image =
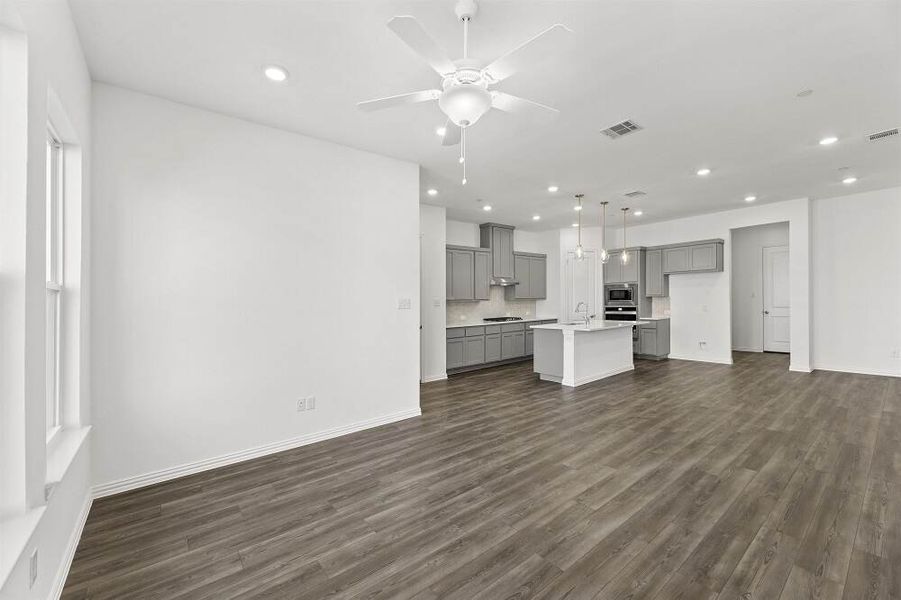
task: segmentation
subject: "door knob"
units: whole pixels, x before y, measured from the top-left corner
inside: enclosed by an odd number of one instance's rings
[[[769,313],[769,311],[767,310],[762,311],[764,312],[764,314],[768,315]]]

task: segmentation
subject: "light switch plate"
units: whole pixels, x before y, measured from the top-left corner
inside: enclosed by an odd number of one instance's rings
[[[398,309],[402,310],[411,309],[412,305],[412,300],[409,298],[400,298],[398,301]]]

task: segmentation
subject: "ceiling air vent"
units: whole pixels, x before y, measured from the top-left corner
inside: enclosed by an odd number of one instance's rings
[[[632,198],[644,196],[646,195],[646,193],[640,190],[632,190],[634,191],[630,191],[623,194],[625,197]]]
[[[616,139],[633,132],[644,128],[633,121],[629,120],[626,120],[602,130],[602,133],[612,139]]]
[[[895,128],[874,133],[867,136],[869,141],[875,141],[886,138],[891,136],[898,135],[899,132],[899,128]]]

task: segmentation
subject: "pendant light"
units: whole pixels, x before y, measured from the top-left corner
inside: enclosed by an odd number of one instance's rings
[[[581,243],[581,233],[582,225],[581,227],[582,217],[582,199],[584,196],[584,194],[576,194],[575,197],[578,202],[577,212],[578,210],[578,243],[575,252],[576,258],[581,261],[584,257],[584,250]]]
[[[621,208],[623,215],[623,243],[621,257],[621,261],[623,265],[627,264],[629,261],[628,253],[626,251],[626,217],[627,213],[630,209],[627,207]]]
[[[602,264],[607,264],[609,260],[609,253],[606,248],[606,211],[608,203],[606,200],[601,202],[602,209],[601,232],[601,242],[600,259]]]

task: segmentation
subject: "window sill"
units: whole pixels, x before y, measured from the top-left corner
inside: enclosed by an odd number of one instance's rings
[[[47,449],[46,486],[53,486],[64,478],[72,462],[84,443],[91,429],[91,426],[72,428],[63,428],[54,435],[52,442]]]

